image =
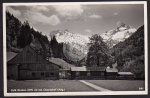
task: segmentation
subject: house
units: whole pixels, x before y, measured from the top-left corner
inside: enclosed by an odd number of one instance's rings
[[[114,68],[106,68],[106,76],[118,76],[118,69]]]
[[[70,64],[65,61],[64,60],[59,58],[55,58],[51,57],[50,59],[49,57],[49,61],[54,63],[58,65],[59,65],[59,78],[61,79],[64,78],[62,79],[66,78],[64,79],[70,79],[71,74],[70,73],[70,68],[74,66],[76,66],[71,64]]]
[[[121,79],[132,79],[130,80],[134,79],[134,74],[130,72],[118,72],[118,78]]]
[[[88,67],[82,66],[84,67],[71,67],[71,78],[74,79],[96,79],[99,78],[97,79],[104,78],[105,74],[105,68],[103,67]]]
[[[106,67],[88,67],[86,68],[88,72],[89,72],[91,77],[101,77],[105,76],[105,71]]]
[[[9,79],[22,80],[26,80],[43,79],[58,79],[59,77],[59,67],[58,65],[47,60],[42,57],[43,56],[38,55],[34,49],[28,45],[29,46],[26,46],[23,50],[10,60],[7,63],[7,78]]]
[[[71,67],[71,79],[108,79],[112,80],[117,79],[117,80],[120,79],[134,79],[134,74],[133,74],[130,72],[118,72],[118,69],[117,68],[113,68],[107,67],[108,68],[104,67],[88,67],[85,66],[81,67]]]

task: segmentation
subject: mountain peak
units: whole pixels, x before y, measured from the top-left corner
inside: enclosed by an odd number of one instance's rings
[[[59,43],[64,42],[68,39],[72,38],[73,39],[78,38],[76,37],[83,39],[84,39],[88,44],[89,40],[88,36],[86,36],[79,34],[68,32],[70,31],[66,29],[66,30],[63,31],[63,30],[52,31],[50,34],[50,37],[53,38],[55,36],[58,42]]]
[[[116,23],[117,28],[124,27],[126,26],[126,24],[120,21]]]
[[[101,36],[108,45],[110,47],[112,47],[118,43],[125,40],[126,39],[133,34],[136,30],[135,28],[129,27],[131,26],[124,24],[126,23],[121,22],[117,22],[116,24],[116,28],[105,32],[106,33],[101,34]]]

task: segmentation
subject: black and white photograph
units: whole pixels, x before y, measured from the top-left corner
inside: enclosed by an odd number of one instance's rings
[[[4,87],[4,96],[51,96],[96,95],[148,95],[148,63],[147,18],[147,2],[143,1],[121,2],[62,2],[54,3],[50,2],[30,3],[3,3],[3,49]]]

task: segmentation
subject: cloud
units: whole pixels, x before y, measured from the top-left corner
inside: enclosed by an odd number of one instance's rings
[[[57,15],[53,15],[49,16],[44,15],[42,12],[39,12],[35,11],[37,12],[29,10],[25,13],[25,15],[26,19],[30,22],[34,24],[39,23],[45,24],[53,26],[55,26],[61,23],[59,17],[58,19]]]
[[[92,30],[88,29],[83,30],[88,33],[91,33],[91,31]]]
[[[118,15],[118,13],[114,13],[113,15]]]
[[[102,18],[102,16],[94,14],[93,14],[88,17],[94,19]]]
[[[79,16],[81,16],[84,11],[83,7],[80,5],[57,5],[53,6],[56,12],[62,17],[67,17],[65,18],[73,19]]]
[[[36,5],[29,7],[30,6],[26,6],[29,8],[33,11],[43,11],[47,12],[51,9],[47,8],[49,7],[45,5]]]
[[[10,12],[12,14],[17,17],[22,15],[21,11],[13,9],[13,8],[8,6],[7,8],[6,6],[6,11]]]

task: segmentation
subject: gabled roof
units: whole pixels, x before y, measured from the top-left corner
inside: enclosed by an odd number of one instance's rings
[[[50,63],[50,62],[41,56],[37,54],[35,50],[28,45],[24,48],[24,49],[13,58],[6,63],[11,64],[26,63],[44,63],[42,64],[46,63]]]
[[[106,68],[106,72],[118,72],[118,69],[114,68]]]
[[[84,67],[71,67],[71,71],[105,71],[106,67],[88,67],[82,66]]]
[[[105,71],[106,67],[86,67],[87,71]]]
[[[135,75],[133,73],[129,72],[118,72],[119,75]]]
[[[8,51],[7,54],[7,61],[8,61],[15,57],[18,53],[16,53]]]
[[[71,71],[87,71],[86,68],[87,67],[71,67]]]
[[[71,66],[72,67],[74,66],[70,64],[63,60],[59,58],[55,58],[51,57],[49,60],[51,62],[60,66],[62,70],[63,69],[70,70]]]

